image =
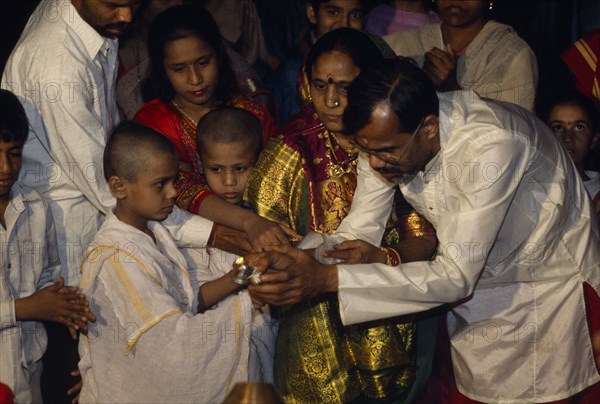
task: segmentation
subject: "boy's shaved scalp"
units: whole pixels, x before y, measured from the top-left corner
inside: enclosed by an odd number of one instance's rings
[[[223,107],[214,110],[203,116],[198,123],[196,133],[198,153],[201,154],[210,143],[220,143],[225,144],[242,142],[246,143],[249,149],[254,151],[255,156],[258,157],[262,144],[263,136],[261,124],[255,116],[247,110],[231,107]]]
[[[127,121],[121,124],[110,136],[104,151],[103,161],[104,163],[104,175],[106,180],[113,176],[117,176],[122,178],[129,182],[135,182],[137,178],[137,174],[140,168],[144,166],[147,161],[154,158],[158,155],[167,154],[176,155],[176,151],[173,145],[166,137],[151,129],[138,123]]]

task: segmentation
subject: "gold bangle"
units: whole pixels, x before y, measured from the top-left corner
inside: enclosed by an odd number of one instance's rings
[[[397,266],[399,265],[401,261],[399,253],[394,249],[390,247],[380,247],[380,249],[386,253],[386,265],[391,266]]]

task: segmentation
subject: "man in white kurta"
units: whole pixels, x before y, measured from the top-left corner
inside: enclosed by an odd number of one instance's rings
[[[2,79],[2,87],[18,95],[24,106],[32,128],[24,148],[21,181],[37,190],[48,199],[56,222],[63,277],[67,285],[77,285],[79,281],[79,261],[102,221],[103,215],[114,203],[102,174],[102,153],[108,136],[119,121],[114,90],[116,81],[118,40],[102,36],[83,19],[70,1],[58,0],[45,0],[40,3],[32,15],[8,61]]]
[[[9,90],[18,96],[24,107],[30,123],[30,132],[23,150],[23,159],[20,180],[46,197],[55,220],[61,271],[67,285],[77,286],[79,282],[79,265],[86,248],[92,240],[107,212],[115,205],[102,173],[102,156],[107,139],[119,122],[115,91],[118,64],[117,60],[118,40],[101,35],[107,33],[99,26],[111,22],[125,26],[130,20],[136,1],[80,0],[42,0],[33,13],[7,63],[2,78],[1,87]],[[183,247],[205,247],[212,228],[212,222],[176,209],[170,219],[173,235]],[[47,381],[60,395],[71,387],[74,381],[64,380],[76,365],[63,360],[46,363],[46,376],[58,378]],[[72,343],[66,332],[59,328],[48,331],[52,349],[62,349]],[[46,395],[45,400],[59,400]],[[71,346],[72,351],[76,352],[76,346]]]
[[[519,37],[512,27],[493,21],[488,21],[485,25],[456,61],[456,79],[461,88],[474,91],[483,97],[514,103],[533,112],[538,76],[536,56],[524,40]],[[436,47],[442,50],[447,49],[442,36],[441,23],[434,23],[422,26],[418,28],[389,35],[384,38],[397,55],[410,57],[416,60],[419,65],[423,65],[425,53]]]
[[[117,68],[118,39],[104,37],[84,18],[69,0],[46,0],[41,2],[32,15],[6,65],[1,86],[18,95],[25,108],[31,127],[29,136],[24,148],[20,180],[40,192],[49,202],[57,227],[57,235],[63,276],[67,285],[79,285],[79,264],[85,250],[101,224],[105,213],[114,206],[114,199],[110,194],[102,172],[102,156],[107,138],[119,122],[115,91]],[[199,220],[194,226],[175,236],[191,236],[181,242],[195,246],[206,245],[213,223]],[[122,1],[121,8],[131,7]],[[77,2],[87,4],[89,0]]]
[[[90,403],[94,402],[143,403],[153,402],[196,403],[216,403],[222,401],[235,382],[248,381],[249,335],[251,331],[251,303],[247,292],[233,295],[222,301],[216,307],[197,315],[197,290],[193,291],[184,258],[178,250],[171,235],[159,222],[149,222],[148,226],[155,236],[156,243],[145,233],[121,221],[110,211],[105,221],[87,252],[82,267],[81,288],[90,302],[91,310],[97,314],[97,322],[89,328],[88,336],[81,339],[80,346],[81,361],[79,365],[84,383],[79,402]]]
[[[418,311],[466,299],[451,310],[448,319],[454,369],[459,390],[470,398],[484,402],[543,402],[565,398],[600,380],[594,364],[586,320],[582,282],[588,282],[598,291],[600,287],[600,241],[589,198],[571,162],[542,121],[512,106],[482,102],[475,94],[440,94],[440,152],[411,182],[400,188],[408,202],[434,225],[440,246],[435,261],[402,264],[399,269],[376,265],[339,266],[340,311],[346,324]],[[367,185],[358,189],[351,213],[337,231],[359,233],[363,223],[385,224],[386,209],[382,209],[381,216],[365,214],[367,206],[385,206],[393,195],[388,185],[362,158],[359,167],[359,183]]]
[[[596,291],[600,291],[600,238],[589,198],[571,161],[546,125],[524,110],[512,104],[482,101],[474,92],[439,93],[439,114],[426,115],[415,132],[418,137],[410,148],[398,145],[394,149],[411,150],[402,157],[395,155],[400,167],[429,142],[437,152],[427,159],[409,182],[400,187],[408,202],[434,225],[439,241],[438,254],[433,261],[408,263],[395,267],[378,264],[323,266],[297,251],[289,251],[292,261],[257,258],[259,267],[267,264],[284,271],[262,275],[263,285],[250,288],[270,303],[296,301],[299,288],[291,286],[290,279],[297,278],[309,295],[338,290],[343,324],[351,324],[427,310],[445,303],[454,303],[448,317],[454,370],[459,391],[470,398],[484,402],[545,402],[569,397],[600,381],[594,362],[586,318],[582,284],[587,281]],[[389,112],[398,106],[392,104],[406,95],[399,73],[381,85],[383,97],[373,109],[353,87],[359,82],[362,90],[375,91],[378,76],[360,75],[350,87],[348,108],[365,108],[370,117],[367,125],[355,132],[355,140],[372,154],[368,159],[363,155],[359,163],[358,184],[351,211],[338,229],[338,234],[379,243],[392,204],[393,186],[371,167],[382,169],[367,129],[381,120],[403,121],[395,114],[375,115],[377,111]],[[424,132],[437,136],[423,143]],[[280,288],[268,283],[286,281]],[[392,139],[407,135],[388,133]]]

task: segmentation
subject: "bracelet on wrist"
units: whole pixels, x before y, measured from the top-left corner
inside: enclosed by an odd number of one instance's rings
[[[399,253],[394,249],[390,247],[380,247],[381,250],[385,252],[386,256],[386,265],[391,266],[397,266],[399,265],[401,261]]]

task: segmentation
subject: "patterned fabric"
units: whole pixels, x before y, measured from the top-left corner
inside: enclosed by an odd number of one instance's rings
[[[16,403],[28,403],[41,401],[40,380],[33,375],[41,371],[41,359],[47,347],[47,334],[41,322],[16,320],[15,301],[29,296],[39,290],[52,284],[59,276],[60,270],[54,220],[47,202],[35,191],[18,182],[11,187],[9,203],[3,215],[7,228],[0,227],[0,322],[0,379],[14,392]]]
[[[315,403],[390,400],[399,400],[409,391],[414,377],[414,325],[410,318],[398,318],[346,327],[341,324],[336,294],[330,294],[302,303],[282,308],[275,362],[275,382],[286,402]],[[269,219],[288,225],[303,235],[311,231],[333,234],[349,210],[356,186],[356,169],[358,150],[342,148],[334,134],[327,131],[312,108],[306,106],[282,130],[283,134],[271,140],[261,156],[249,181],[247,196],[256,212]],[[405,203],[396,205],[389,223],[385,241],[392,246],[402,238],[434,233],[432,227],[423,220],[418,220],[410,207]]]
[[[576,86],[577,90],[590,97],[596,100],[596,104],[600,104],[600,84],[599,86],[600,70],[598,67],[598,56],[600,53],[600,29],[593,31],[577,41],[561,55],[562,60],[566,63],[576,78]]]
[[[456,79],[461,88],[475,91],[479,96],[517,104],[533,112],[538,78],[538,71],[536,57],[532,50],[524,40],[518,36],[512,27],[490,20],[486,24],[466,48],[463,55],[459,56],[456,61]],[[424,25],[414,29],[395,33],[384,37],[392,49],[400,56],[411,57],[422,67],[426,53],[433,48],[446,49],[440,23]]]
[[[212,193],[206,184],[200,159],[197,154],[196,133],[196,124],[170,104],[165,104],[160,100],[156,99],[144,105],[136,115],[134,119],[164,135],[174,144],[180,160],[179,175],[175,185],[178,192],[176,203],[179,207],[197,214],[200,205],[204,198]],[[275,129],[273,119],[270,114],[262,105],[246,99],[241,96],[234,96],[226,105],[248,110],[262,123],[264,143],[270,138]]]

